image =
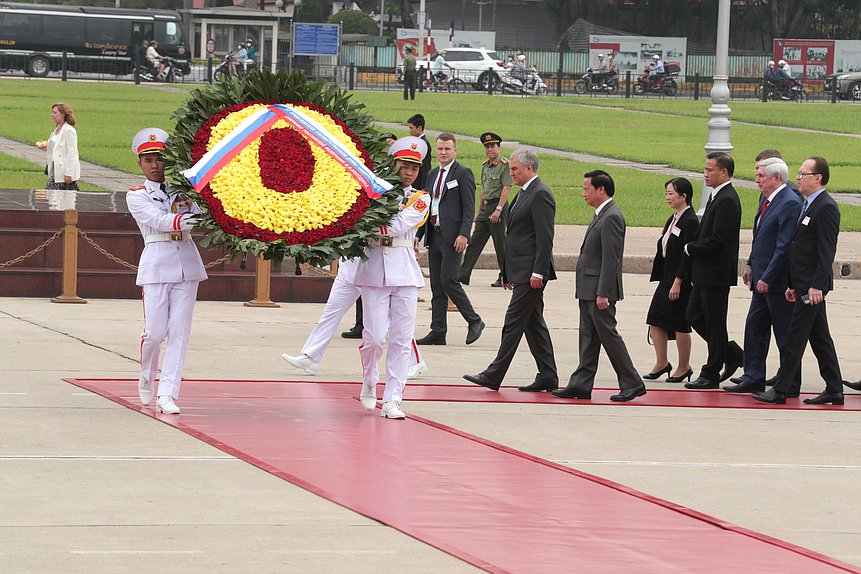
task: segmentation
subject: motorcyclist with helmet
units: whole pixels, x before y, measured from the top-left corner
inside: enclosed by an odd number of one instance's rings
[[[236,75],[237,73],[237,65],[242,65],[243,76],[246,69],[247,62],[248,58],[246,46],[243,42],[237,45],[237,52],[232,60],[231,65],[233,74]]]

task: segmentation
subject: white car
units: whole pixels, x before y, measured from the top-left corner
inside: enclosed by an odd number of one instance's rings
[[[471,85],[478,90],[487,90],[488,77],[493,83],[494,87],[499,83],[499,73],[504,72],[503,63],[494,51],[483,48],[445,48],[444,60],[454,69],[444,68],[444,72],[450,76],[458,78]],[[420,61],[417,66],[422,67],[430,65],[425,61]]]

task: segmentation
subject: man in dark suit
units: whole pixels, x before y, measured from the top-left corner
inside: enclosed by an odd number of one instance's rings
[[[603,346],[616,373],[621,392],[610,397],[614,401],[629,401],[646,394],[646,389],[633,364],[624,342],[617,331],[616,302],[623,299],[622,269],[626,223],[621,211],[613,200],[615,189],[613,179],[605,171],[597,170],[584,174],[583,196],[587,204],[596,210],[582,243],[576,266],[575,294],[579,304],[579,365],[570,378],[566,388],[552,391],[553,395],[562,398],[590,399],[598,364],[600,349]],[[510,244],[514,248],[513,240]]]
[[[785,353],[793,305],[784,298],[787,285],[789,248],[802,203],[786,184],[788,177],[788,169],[784,161],[778,158],[767,158],[757,163],[756,180],[763,199],[754,221],[751,252],[743,273],[743,281],[753,293],[745,325],[744,348],[744,375],[740,383],[723,387],[729,392],[760,392],[765,390],[765,369],[772,329],[780,351]]]
[[[425,117],[421,114],[415,114],[407,120],[408,130],[411,136],[418,137],[426,142],[429,152],[432,148],[424,133],[425,131]],[[419,190],[423,190],[427,176],[431,169],[431,153],[427,153],[423,159],[421,168],[414,184],[414,189]]]
[[[688,389],[713,389],[733,374],[743,362],[743,351],[735,341],[728,341],[727,320],[729,288],[737,284],[738,268],[739,236],[741,217],[741,207],[739,198],[731,182],[734,171],[734,162],[730,155],[722,152],[708,153],[704,171],[705,183],[714,190],[707,203],[695,240],[685,246],[693,286],[687,312],[688,321],[696,332],[708,343],[708,358],[696,380],[685,384]]]
[[[457,278],[475,214],[475,181],[471,170],[455,161],[457,154],[455,135],[443,131],[436,140],[436,153],[440,166],[429,171],[424,187],[431,195],[431,213],[425,226],[420,229],[416,238],[416,246],[423,238],[428,250],[429,269],[432,294],[432,320],[429,334],[415,342],[419,345],[446,345],[447,320],[446,316],[449,299],[454,303],[469,326],[465,344],[470,344],[479,338],[486,325],[476,312]]]
[[[833,287],[833,266],[839,232],[840,216],[837,204],[825,189],[830,177],[830,171],[826,159],[815,155],[803,162],[797,174],[799,190],[805,198],[795,229],[789,251],[789,274],[788,287],[785,292],[786,299],[794,305],[789,330],[789,340],[785,352],[781,352],[780,377],[772,389],[752,395],[758,401],[783,405],[788,397],[799,395],[797,374],[808,341],[818,361],[820,372],[826,383],[826,389],[816,397],[803,400],[807,404],[844,404],[841,374],[838,359],[827,321],[825,297]]]
[[[510,209],[507,230],[511,248],[506,251],[502,272],[504,288],[513,291],[506,315],[498,354],[489,367],[477,375],[463,375],[466,380],[497,391],[505,376],[523,335],[536,362],[538,372],[533,383],[518,388],[521,392],[554,391],[558,386],[558,376],[550,334],[543,316],[543,293],[547,282],[556,278],[552,255],[555,213],[555,200],[551,191],[538,176],[538,156],[528,149],[518,149],[510,156],[509,165],[512,179],[521,189]]]

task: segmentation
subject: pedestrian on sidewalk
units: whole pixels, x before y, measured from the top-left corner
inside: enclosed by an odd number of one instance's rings
[[[173,192],[165,177],[165,164],[163,155],[168,134],[159,128],[145,128],[137,133],[132,142],[132,149],[139,159],[139,165],[146,177],[144,184],[129,191],[126,196],[127,206],[139,227],[145,243],[139,263],[136,284],[143,287],[144,329],[140,342],[141,368],[138,388],[141,403],[146,406],[153,400],[161,344],[167,338],[164,362],[158,384],[156,410],[166,414],[179,414],[181,408],[177,405],[199,282],[208,278],[198,250],[190,235],[199,207],[183,194]]]
[[[46,165],[45,172],[48,177],[46,189],[77,191],[81,172],[79,158],[77,142],[76,119],[72,109],[67,103],[59,102],[52,105],[51,114],[55,127],[48,140],[37,142],[37,148],[46,150]]]

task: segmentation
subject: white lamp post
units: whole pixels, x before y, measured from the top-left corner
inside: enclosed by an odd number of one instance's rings
[[[708,123],[708,137],[705,149],[707,153],[718,152],[732,153],[733,148],[730,137],[731,124],[729,117],[731,110],[727,104],[730,98],[730,91],[727,84],[728,76],[728,54],[730,11],[730,0],[719,0],[719,6],[714,81],[710,94],[712,99],[712,106],[707,110],[711,118]],[[704,183],[699,214],[704,211],[706,204],[714,190]]]

